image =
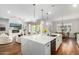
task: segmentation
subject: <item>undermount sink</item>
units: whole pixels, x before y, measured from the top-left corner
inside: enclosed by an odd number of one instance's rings
[[[51,35],[49,36],[55,37],[58,35]]]

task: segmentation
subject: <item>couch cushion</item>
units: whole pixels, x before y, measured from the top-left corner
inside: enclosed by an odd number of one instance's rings
[[[0,36],[1,37],[10,37],[4,33],[3,32]]]

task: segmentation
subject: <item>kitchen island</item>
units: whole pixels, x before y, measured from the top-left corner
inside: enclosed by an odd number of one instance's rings
[[[23,36],[21,38],[21,46],[22,54],[25,55],[49,55],[54,54],[51,52],[55,52],[58,48],[62,42],[62,38],[61,34],[52,34],[48,36],[44,34],[37,34],[37,35]],[[54,35],[56,36],[53,36]]]

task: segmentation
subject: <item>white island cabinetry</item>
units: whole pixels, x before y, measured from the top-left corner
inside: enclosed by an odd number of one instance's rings
[[[49,56],[50,52],[50,43],[49,43],[45,45],[29,40],[26,40],[26,43],[22,44],[22,54],[25,55],[44,55],[48,54]],[[30,43],[31,43],[31,44],[30,45]]]
[[[56,37],[49,36],[45,35],[32,35],[30,36],[25,36],[21,37],[21,44],[22,54],[25,55],[51,55],[51,51],[55,51],[50,49],[52,48],[53,49],[52,47],[54,47],[53,44],[50,43],[54,41],[55,42],[56,41]],[[56,45],[56,44],[55,43],[55,45]],[[52,45],[52,46],[51,47],[51,45]]]
[[[56,42],[56,52],[57,50],[60,46],[62,42],[62,37],[61,33],[58,37],[57,35]]]

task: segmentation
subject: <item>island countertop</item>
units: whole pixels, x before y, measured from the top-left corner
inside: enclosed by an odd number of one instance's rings
[[[41,35],[41,34],[37,34],[37,35],[22,36],[21,39],[30,40],[38,43],[37,43],[44,44],[44,45],[51,41],[54,40],[56,37],[59,36],[60,34],[54,34],[54,35],[57,35],[55,37],[52,37],[52,36],[48,36],[44,34]],[[53,35],[53,34],[52,35]]]

